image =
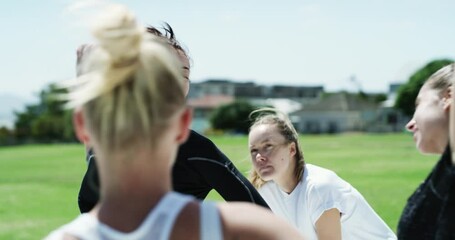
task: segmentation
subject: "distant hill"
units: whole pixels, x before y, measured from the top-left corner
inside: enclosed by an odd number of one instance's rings
[[[28,99],[26,99],[16,95],[9,93],[0,93],[0,127],[5,126],[9,128],[12,128],[14,124],[14,111],[21,111],[25,108],[24,107],[26,104],[32,102]]]

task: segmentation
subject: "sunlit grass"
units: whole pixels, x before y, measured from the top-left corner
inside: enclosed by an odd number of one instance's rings
[[[85,151],[83,145],[37,145],[14,147],[0,147],[0,239],[40,239],[53,229],[75,218],[79,213],[77,205],[77,195],[82,177],[86,170],[85,157]],[[306,162],[331,169],[358,189],[377,212],[394,231],[396,228],[397,222],[407,198],[430,171],[438,156],[422,156],[416,151],[411,136],[403,134],[382,135],[362,134],[344,134],[340,135],[301,136],[301,140]],[[242,173],[247,174],[250,168],[250,162],[248,156],[247,138],[243,136],[219,136],[211,138],[219,147],[236,165]],[[208,198],[216,200],[221,200],[217,193],[211,193]]]

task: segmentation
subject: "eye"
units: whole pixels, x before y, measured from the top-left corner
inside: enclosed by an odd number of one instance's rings
[[[273,145],[271,144],[266,144],[265,147],[265,149],[269,150],[273,148]]]
[[[253,157],[254,156],[257,154],[257,149],[250,149],[250,153]]]

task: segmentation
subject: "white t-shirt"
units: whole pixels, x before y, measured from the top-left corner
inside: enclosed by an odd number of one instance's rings
[[[174,192],[170,192],[164,196],[152,211],[148,215],[137,229],[128,233],[118,231],[102,223],[93,215],[89,213],[82,214],[71,222],[50,233],[44,240],[50,240],[63,239],[65,234],[71,235],[83,240],[102,240],[106,239],[113,240],[132,240],[147,239],[165,240],[169,239],[174,223],[180,212],[187,203],[191,201],[193,197],[187,196]],[[222,228],[218,210],[216,206],[213,202],[206,201],[200,205],[200,227],[201,239],[208,240],[217,239],[222,240]]]
[[[329,170],[316,166],[310,164],[306,164],[302,179],[290,195],[282,191],[276,183],[272,181],[265,183],[259,190],[259,192],[275,214],[283,217],[300,231],[307,240],[312,239],[317,239],[315,224],[322,214],[327,210],[334,208],[338,209],[342,215],[341,220],[342,239],[352,240],[359,239],[366,239],[370,240],[381,239],[397,239],[394,233],[369,205],[360,193],[348,183]]]

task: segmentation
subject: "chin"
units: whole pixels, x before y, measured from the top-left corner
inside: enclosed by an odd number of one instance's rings
[[[261,173],[260,175],[261,179],[265,181],[269,181],[273,180],[273,178],[271,174],[269,173]]]
[[[434,154],[442,154],[444,150],[438,149],[434,146],[420,146],[420,145],[417,147],[419,151],[423,154],[429,154],[427,155]]]

